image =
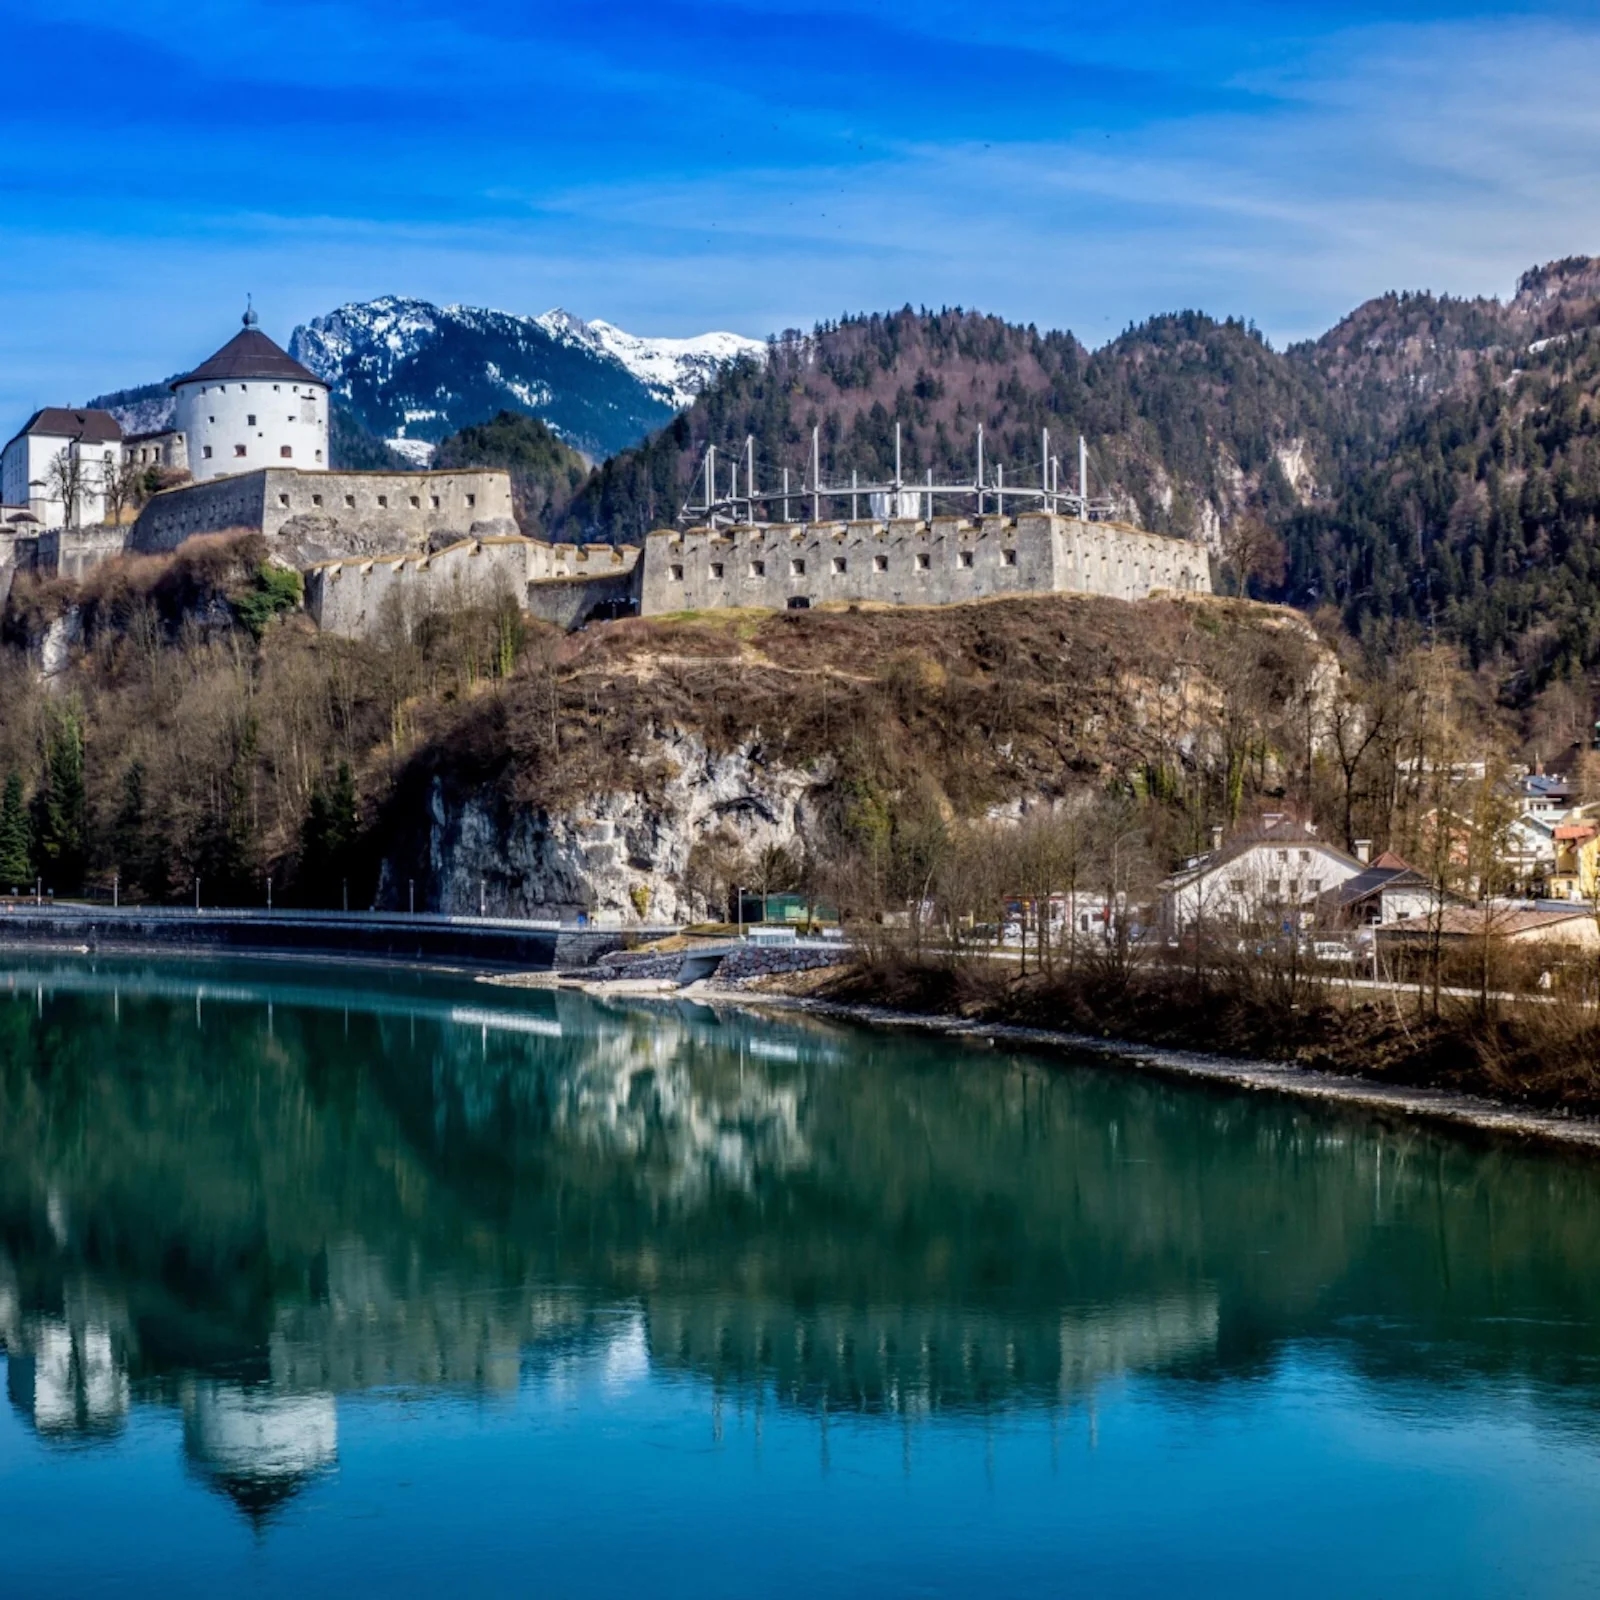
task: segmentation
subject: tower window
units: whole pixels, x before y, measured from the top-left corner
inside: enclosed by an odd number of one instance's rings
[[[213,454],[212,446],[206,444],[203,448],[203,455],[205,459],[210,459]]]
[[[1002,552],[1002,564],[1009,567],[1015,567],[1017,564],[1017,554],[1015,550],[1011,549],[1007,549]]]
[[[319,494],[313,494],[312,499],[314,507],[320,508],[323,503],[323,497]]]
[[[292,446],[288,445],[284,445],[280,447],[280,457],[284,459],[288,459],[292,458]]]
[[[215,424],[215,415],[211,416],[208,416],[208,423]]]
[[[420,508],[420,498],[414,495],[409,497],[409,502],[412,508]]]
[[[288,508],[290,502],[290,498],[288,494],[279,494],[279,500],[280,506],[284,508]]]
[[[790,565],[791,575],[798,576],[803,576],[806,570],[804,558],[792,558]]]
[[[709,570],[711,578],[715,580],[721,580],[724,575],[724,565],[720,562],[713,562],[709,564]]]
[[[972,568],[974,559],[972,552],[963,550],[958,553],[958,565],[963,568]]]
[[[763,560],[752,560],[749,564],[749,576],[758,578],[765,576],[765,565]]]
[[[930,566],[930,556],[924,552],[919,552],[915,558],[915,563],[917,570],[922,571],[928,570]]]
[[[323,453],[321,449],[317,449],[315,452],[315,460],[320,463],[323,458]]]
[[[672,581],[683,581],[684,569],[682,565],[674,563],[669,566],[669,576]]]
[[[888,565],[887,555],[881,554],[875,554],[873,558],[873,571],[881,573],[887,571]]]
[[[435,510],[440,509],[441,501],[439,495],[432,495],[430,498],[431,508]]]
[[[235,457],[241,458],[246,456],[247,452],[246,446],[242,444],[236,444],[234,448]]]
[[[356,503],[354,494],[348,494],[344,497],[347,508],[354,508]]]
[[[387,508],[388,504],[388,497],[385,495],[377,495],[377,505],[381,508]]]
[[[834,557],[832,560],[832,572],[836,575],[841,575],[847,572],[847,559],[843,557]]]
[[[475,506],[476,500],[475,494],[470,493],[465,496],[466,501],[466,505],[470,508]]]

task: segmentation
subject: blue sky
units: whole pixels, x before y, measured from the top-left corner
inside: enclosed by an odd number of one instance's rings
[[[1600,249],[1600,16],[1595,5],[1217,1],[1206,9],[1151,0],[1054,5],[1035,0],[768,6],[692,0],[534,7],[501,0],[183,4],[0,3],[10,84],[0,109],[0,437],[32,406],[164,375],[204,356],[232,330],[248,290],[275,336],[343,301],[394,292],[537,313],[555,304],[647,334],[684,334],[720,326],[758,335],[849,311],[911,303],[972,305],[1102,342],[1132,320],[1180,306],[1251,317],[1278,343],[1318,332],[1361,299],[1390,287],[1503,294],[1530,263]]]

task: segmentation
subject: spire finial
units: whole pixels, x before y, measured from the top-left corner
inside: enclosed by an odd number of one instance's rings
[[[255,328],[259,323],[259,317],[253,309],[253,297],[247,294],[247,308],[242,318],[242,324],[247,329]]]

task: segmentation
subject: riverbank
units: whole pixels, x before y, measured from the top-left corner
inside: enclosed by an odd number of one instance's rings
[[[1429,1120],[1512,1140],[1544,1142],[1600,1154],[1600,1118],[1514,1106],[1470,1094],[1390,1083],[1283,1062],[1244,1059],[1053,1029],[968,1019],[816,997],[695,985],[679,997],[761,1013],[798,1012],[877,1027],[929,1032],[973,1044],[1081,1055],[1176,1080],[1198,1081],[1246,1091],[1292,1096],[1386,1115]]]
[[[1222,987],[1142,989],[1124,974],[1118,986],[1125,1009],[1120,1013],[1089,983],[1066,990],[1062,979],[1004,977],[941,964],[896,963],[836,967],[757,983],[594,982],[577,975],[509,975],[494,982],[578,987],[601,998],[686,1000],[759,1012],[799,1012],[879,1027],[928,1031],[971,1043],[1092,1056],[1148,1073],[1249,1091],[1296,1096],[1383,1115],[1425,1119],[1492,1136],[1600,1152],[1600,1123],[1586,1058],[1594,1022],[1543,1007],[1533,1023],[1515,1017],[1474,1015],[1465,1005],[1426,1021],[1414,1015],[1416,995],[1341,1000],[1332,986],[1305,985],[1276,1012],[1272,995]],[[1525,1063],[1542,1038],[1560,1046],[1562,1056],[1529,1075]],[[1537,1104],[1528,1095],[1540,1089],[1566,1097]]]

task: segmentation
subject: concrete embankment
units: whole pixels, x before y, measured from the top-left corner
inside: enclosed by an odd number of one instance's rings
[[[98,952],[157,951],[165,953],[325,955],[356,959],[521,967],[536,970],[585,968],[625,945],[622,931],[503,919],[351,913],[56,907],[11,906],[0,917],[0,946],[86,950]]]

